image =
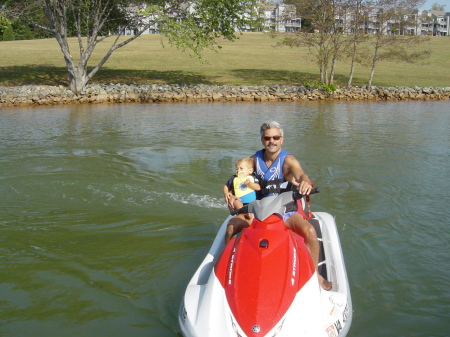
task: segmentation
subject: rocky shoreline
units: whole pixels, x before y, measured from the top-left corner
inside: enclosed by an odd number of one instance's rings
[[[131,102],[142,103],[165,102],[195,102],[240,101],[256,102],[265,101],[299,101],[322,100],[388,100],[392,101],[407,100],[450,100],[450,87],[379,87],[373,86],[369,89],[365,87],[343,87],[328,93],[323,87],[317,88],[312,87],[276,85],[270,86],[230,86],[208,85],[178,85],[156,84],[152,85],[98,84],[87,85],[82,94],[76,95],[65,86],[46,86],[42,85],[34,86],[0,87],[0,107],[13,106],[47,105],[93,103],[127,103]]]

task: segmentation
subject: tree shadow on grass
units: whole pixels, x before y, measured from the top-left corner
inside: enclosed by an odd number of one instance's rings
[[[189,85],[200,84],[212,85],[217,84],[221,84],[214,79],[197,73],[178,71],[139,70],[121,69],[112,69],[104,67],[91,79],[89,83],[94,83],[107,84],[111,83],[134,84],[138,85],[143,84],[185,84]],[[39,85],[59,85],[68,86],[68,75],[65,67],[60,67],[41,65],[27,65],[25,66],[18,66],[0,67],[0,86]],[[239,79],[235,82],[251,85],[272,85],[276,84],[285,85],[303,85],[308,82],[312,83],[319,80],[319,75],[314,73],[294,72],[282,70],[248,69],[235,69],[230,71],[232,77]],[[335,84],[340,85],[346,85],[348,77],[340,75],[335,75]]]
[[[189,72],[177,71],[136,70],[110,69],[105,67],[99,70],[99,72],[91,79],[89,83],[102,83],[107,84],[111,83],[134,84],[158,84],[162,83],[169,84],[214,84],[214,82],[202,75]],[[0,67],[0,85],[5,86],[34,85],[61,85],[68,86],[68,76],[66,68],[41,65],[28,65],[26,66],[20,66]]]
[[[35,65],[28,65],[26,66],[18,66],[0,67],[0,85],[5,86],[32,85],[61,85],[68,86],[68,76],[65,68],[49,66]]]
[[[96,83],[110,83],[143,84],[157,84],[161,83],[170,84],[215,84],[215,82],[207,77],[198,73],[181,71],[168,71],[146,70],[131,70],[102,68],[94,77],[92,80]]]
[[[251,84],[274,85],[272,84],[289,85],[303,85],[306,83],[312,83],[318,81],[320,78],[318,74],[314,73],[295,72],[282,70],[249,69],[235,69],[231,71],[235,76],[241,78],[246,83]],[[341,75],[334,75],[334,82],[339,85],[344,85],[348,81],[348,77]]]

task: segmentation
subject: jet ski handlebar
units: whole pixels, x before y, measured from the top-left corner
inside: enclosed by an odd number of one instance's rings
[[[296,191],[293,191],[293,198],[294,200],[298,200],[306,196],[307,195],[302,195],[298,190],[294,190]],[[315,194],[320,192],[320,189],[317,187],[313,187],[315,188],[312,188],[309,194],[310,195]]]
[[[264,208],[264,213],[278,213],[282,211],[286,204],[292,201],[298,200],[304,197],[298,190],[291,192],[285,192],[275,196],[266,197],[261,200],[255,200],[241,208],[236,210],[230,211],[230,214],[234,216],[234,215],[259,212]],[[309,195],[319,193],[320,191],[318,187],[316,187],[311,190]]]

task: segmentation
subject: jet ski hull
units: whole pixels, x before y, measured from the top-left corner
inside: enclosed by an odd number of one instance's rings
[[[182,333],[185,337],[222,336],[269,336],[309,336],[342,337],[346,336],[351,324],[352,316],[352,307],[350,291],[341,247],[335,221],[330,214],[323,212],[315,212],[312,217],[321,232],[321,241],[322,257],[319,272],[334,285],[331,291],[326,291],[320,288],[311,258],[302,238],[285,228],[271,229],[258,229],[253,225],[234,238],[225,247],[224,240],[226,228],[231,216],[224,221],[218,232],[208,253],[189,282],[179,310],[179,322]],[[266,239],[269,247],[265,248],[266,243]]]

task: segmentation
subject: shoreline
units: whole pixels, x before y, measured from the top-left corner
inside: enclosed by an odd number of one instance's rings
[[[450,87],[384,87],[372,86],[369,91],[365,86],[341,87],[332,92],[326,92],[324,88],[318,88],[290,85],[251,85],[231,86],[209,85],[172,85],[164,84],[142,85],[112,84],[88,84],[80,95],[75,95],[69,88],[64,86],[30,85],[11,87],[0,86],[0,107],[70,104],[126,103],[192,102],[230,102],[245,101],[250,102],[285,101],[289,102],[321,100],[348,101],[363,101],[444,100],[450,100]]]

